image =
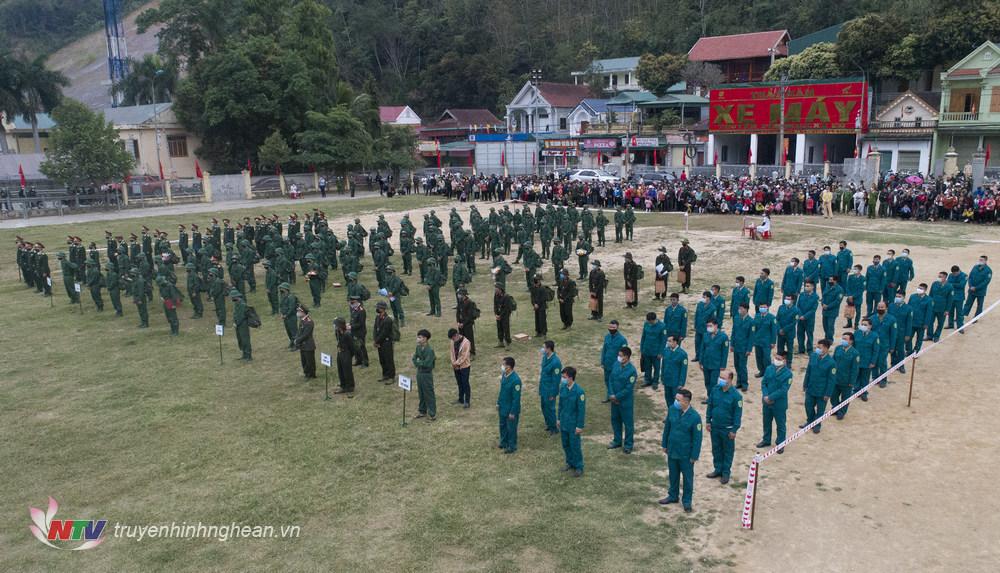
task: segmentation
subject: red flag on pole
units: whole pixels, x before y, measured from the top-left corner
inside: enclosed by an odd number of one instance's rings
[[[991,154],[991,147],[989,143],[987,143],[985,154],[985,161],[984,166],[988,166],[990,160]],[[23,174],[22,176],[22,182],[23,180]]]
[[[658,151],[655,147],[653,150],[653,163],[654,167],[658,165]]]
[[[248,158],[247,160],[246,169],[252,176],[252,168],[250,159]]]
[[[195,165],[195,173],[196,177],[200,179],[203,178],[203,173],[200,167],[199,163],[196,158]]]
[[[748,164],[752,164],[753,160],[753,155],[752,148],[750,149],[748,149]]]
[[[276,165],[275,168],[275,174],[278,176],[280,176],[282,172],[281,171],[280,165]]]
[[[686,166],[686,159],[687,153],[686,155],[686,150],[682,150],[682,166]]]
[[[783,165],[787,163],[788,149],[787,141],[786,139],[783,143],[782,164]]]
[[[501,155],[500,164],[501,166],[505,166],[506,165],[505,158],[505,151],[503,148],[501,151]]]
[[[165,178],[163,169],[162,162],[159,162],[159,174],[162,181]]]
[[[562,152],[564,163],[564,167],[568,167],[568,157],[567,150],[564,148]]]
[[[19,166],[19,171],[20,185],[22,189],[26,189],[26,178],[24,174],[23,167],[20,163]],[[989,152],[987,150],[987,157],[988,159],[988,154]]]
[[[859,149],[856,145],[854,152],[854,157],[857,158],[859,157]]]
[[[439,139],[435,139],[436,155],[437,168],[440,169],[441,167],[441,159],[440,144]]]
[[[714,153],[713,159],[713,163],[716,164],[718,163],[718,153],[716,150]]]
[[[827,146],[824,142],[823,149],[823,161],[824,163],[827,162],[828,158],[827,153]]]

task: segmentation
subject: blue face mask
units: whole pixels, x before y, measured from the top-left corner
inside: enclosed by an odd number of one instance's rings
[[[848,346],[848,341],[843,339],[841,339],[839,343],[840,345],[840,346],[844,347]]]
[[[679,400],[675,399],[673,403],[673,407],[680,410],[682,407],[681,403]]]
[[[723,379],[719,379],[717,382],[717,386],[719,387],[723,387],[726,385],[727,381]]]
[[[822,350],[818,348],[817,348],[815,349],[814,350],[815,354],[820,355],[822,354]]]
[[[761,313],[765,313],[765,315],[768,311],[768,307],[760,307],[759,310]]]

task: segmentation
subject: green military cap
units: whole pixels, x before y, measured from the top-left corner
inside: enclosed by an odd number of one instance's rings
[[[228,297],[233,298],[240,298],[243,296],[242,295],[239,290],[235,289],[232,289],[229,293]]]
[[[158,284],[166,284],[168,279],[164,276],[157,276],[155,280]]]
[[[189,270],[197,268],[196,267],[196,266],[193,262],[189,262],[184,265],[186,269],[190,269]]]
[[[494,284],[495,288],[502,290],[505,290],[505,286],[498,282]]]
[[[358,295],[351,295],[348,297],[350,301],[360,301],[361,299],[362,298]]]
[[[304,259],[309,260],[315,260],[315,255],[311,253],[309,253],[305,255]]]
[[[114,266],[111,262],[105,263],[104,268],[104,269],[108,270],[112,270]]]
[[[502,253],[502,249],[498,248],[494,248],[492,252],[494,255],[498,255]]]
[[[65,256],[66,256],[64,252],[61,251],[56,254],[57,258],[65,258]]]
[[[216,267],[213,267],[208,270],[209,274],[218,275],[220,271],[221,270]]]
[[[358,277],[357,273],[353,271],[352,271],[347,274],[347,278],[350,279],[357,279]]]
[[[662,246],[657,249],[659,252],[666,253],[667,251],[665,247]]]
[[[685,239],[681,239],[681,243],[687,245],[685,244],[689,244],[689,243],[688,239],[684,238]]]
[[[289,283],[287,282],[283,282],[278,285],[278,289],[289,290],[291,288]]]
[[[424,242],[422,241],[424,240],[420,237],[416,237],[415,240],[415,242],[420,243]]]
[[[596,260],[595,260],[590,263],[594,266],[598,267],[602,266],[601,265],[600,261]]]
[[[129,273],[130,274],[135,275],[139,273],[138,268],[133,266],[133,267],[130,268]]]
[[[376,309],[385,309],[389,306],[386,303],[386,302],[379,300],[376,304]]]

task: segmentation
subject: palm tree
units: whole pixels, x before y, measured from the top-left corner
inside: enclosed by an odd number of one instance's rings
[[[18,78],[20,74],[19,68],[9,52],[0,53],[0,153],[9,153],[4,123],[14,116],[19,114],[23,108],[23,97],[18,88]]]
[[[38,128],[38,113],[50,113],[60,102],[62,98],[62,87],[69,85],[69,80],[59,72],[46,69],[45,64],[45,56],[29,61],[21,61],[17,63],[21,69],[17,83],[22,99],[22,108],[20,112],[25,121],[31,123],[35,154],[42,152]]]
[[[164,103],[171,101],[171,97],[175,90],[177,79],[177,72],[175,67],[167,64],[156,54],[148,54],[138,61],[129,57],[128,64],[129,72],[124,78],[111,87],[112,93],[120,95],[122,105],[145,105],[153,103]]]

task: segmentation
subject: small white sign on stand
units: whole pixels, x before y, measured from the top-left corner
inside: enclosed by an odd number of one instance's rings
[[[52,285],[52,281],[51,277],[46,277],[46,282],[49,287],[53,286]]]
[[[328,367],[332,365],[331,355],[325,353],[321,353],[321,364]]]
[[[220,336],[220,337],[224,335],[224,326],[221,324],[216,324],[215,327],[215,332],[216,336]]]
[[[408,377],[399,374],[398,386],[404,390],[409,392],[411,389],[411,379]]]
[[[80,293],[81,291],[81,284],[79,283],[74,283],[74,289],[76,293]]]

